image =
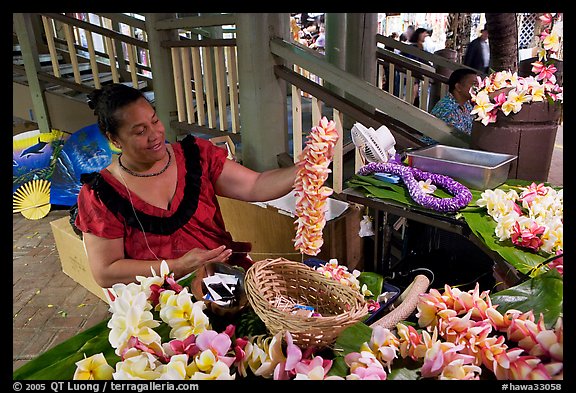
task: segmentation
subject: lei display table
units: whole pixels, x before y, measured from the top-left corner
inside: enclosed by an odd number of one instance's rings
[[[367,258],[365,263],[366,269],[383,274],[389,273],[395,269],[392,261],[391,248],[392,244],[391,240],[395,222],[391,217],[396,216],[459,235],[476,245],[489,257],[494,261],[494,277],[506,287],[514,286],[527,278],[499,254],[487,246],[485,242],[474,234],[465,219],[458,218],[456,214],[449,214],[437,212],[433,210],[406,204],[393,200],[370,197],[365,196],[362,192],[354,188],[343,189],[342,195],[347,201],[363,205],[374,210],[374,251],[371,266]]]

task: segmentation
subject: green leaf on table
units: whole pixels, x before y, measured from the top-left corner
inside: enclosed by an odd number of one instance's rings
[[[375,272],[370,272],[364,271],[366,272],[361,272],[357,279],[358,279],[361,289],[364,284],[366,284],[368,290],[372,292],[373,296],[369,297],[371,299],[376,300],[378,296],[382,293],[384,281],[384,279],[382,275]]]
[[[387,376],[387,380],[416,380],[421,379],[421,375],[422,361],[415,361],[409,358],[403,358],[399,356],[398,358],[394,359],[393,364],[393,368]]]
[[[103,353],[108,363],[113,367],[120,359],[115,353],[108,340],[109,332],[107,325],[109,318],[65,341],[28,362],[18,369],[13,372],[13,380],[72,380],[76,367],[75,363],[85,357],[89,357],[98,353]]]
[[[349,353],[358,351],[363,343],[371,340],[372,328],[361,322],[356,323],[343,330],[337,339],[334,345],[334,351],[336,356],[344,356]]]
[[[487,247],[501,255],[508,263],[520,272],[524,274],[530,274],[532,271],[532,277],[547,270],[543,267],[534,272],[533,269],[542,263],[547,258],[538,254],[523,250],[515,246],[509,241],[503,242],[499,241],[495,235],[496,223],[490,215],[485,210],[481,212],[462,212],[462,215],[472,232],[479,238],[480,238]]]
[[[513,309],[525,312],[532,310],[537,321],[542,312],[547,328],[551,328],[563,312],[563,277],[555,270],[550,270],[518,285],[490,295],[491,300],[494,305],[498,304],[498,310],[502,315],[508,310]]]
[[[355,324],[350,326],[342,331],[334,344],[333,350],[334,354],[333,364],[328,374],[329,375],[336,375],[344,377],[349,373],[349,369],[344,360],[344,356],[352,352],[358,352],[362,344],[370,341],[372,333],[372,328],[361,322]]]

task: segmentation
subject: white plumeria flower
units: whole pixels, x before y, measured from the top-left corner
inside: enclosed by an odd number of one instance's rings
[[[495,234],[501,242],[509,238],[512,234],[514,230],[514,226],[519,217],[518,213],[512,210],[510,213],[502,216],[497,220],[497,224],[495,230]]]
[[[511,198],[512,194],[509,195],[500,189],[493,190],[489,189],[481,194],[481,198],[477,200],[477,205],[486,207],[489,215],[493,217],[495,220],[499,220],[503,216],[508,214],[514,210],[513,202]]]
[[[143,293],[141,286],[135,283],[131,283],[127,285],[122,283],[118,283],[120,284],[115,284],[107,290],[114,296],[114,300],[110,302],[109,311],[114,314],[125,314],[132,307],[132,303],[136,301],[140,294]],[[145,299],[147,299],[146,293],[144,295]],[[151,305],[150,307],[147,309],[151,309]],[[139,301],[141,302],[141,298]]]
[[[480,91],[476,96],[475,102],[475,106],[471,112],[472,115],[475,114],[479,116],[480,118],[484,118],[488,116],[488,112],[492,111],[494,109],[494,105],[491,101],[487,91]]]
[[[366,284],[363,284],[360,292],[361,292],[363,296],[368,297],[375,295],[368,289],[368,288]]]
[[[231,374],[228,365],[222,361],[218,360],[211,369],[209,373],[198,371],[194,372],[191,376],[191,380],[235,380],[235,374]]]
[[[114,302],[129,308],[127,310],[123,307],[120,312],[114,312],[107,326],[111,329],[109,335],[109,341],[112,347],[116,348],[116,352],[119,356],[131,337],[137,337],[142,343],[149,344],[162,341],[160,337],[153,329],[159,326],[159,322],[153,319],[153,315],[149,310],[151,306],[148,302],[144,293],[141,293],[134,298],[132,303],[125,302],[126,299],[120,297]]]
[[[427,194],[433,194],[436,190],[437,187],[433,184],[431,179],[428,179],[425,181],[420,180],[418,183],[419,187],[420,187],[421,191]]]
[[[151,269],[152,276],[147,277],[143,276],[136,276],[136,280],[140,283],[143,292],[145,292],[149,297],[151,292],[150,287],[155,284],[161,287],[164,283],[165,277],[169,275],[170,271],[167,262],[163,259],[160,266],[160,275],[158,276],[155,271],[153,267],[149,268]]]

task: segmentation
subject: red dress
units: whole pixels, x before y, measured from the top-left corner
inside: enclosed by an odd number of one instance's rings
[[[180,142],[172,144],[178,174],[176,190],[168,210],[151,205],[139,198],[134,192],[128,193],[124,184],[116,178],[106,169],[94,173],[81,175],[83,184],[78,196],[78,212],[75,222],[76,227],[84,232],[108,239],[124,238],[125,258],[148,260],[178,258],[193,248],[212,249],[224,244],[235,252],[229,262],[247,268],[252,262],[246,254],[251,248],[250,243],[234,242],[230,233],[226,231],[214,189],[216,181],[221,174],[227,154],[226,150],[216,146],[209,141],[189,135]]]

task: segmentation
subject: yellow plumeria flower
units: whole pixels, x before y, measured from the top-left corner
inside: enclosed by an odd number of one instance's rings
[[[486,91],[480,91],[476,96],[475,102],[475,106],[471,112],[471,114],[476,114],[482,118],[486,117],[488,112],[492,111],[495,105],[490,101],[490,97]]]
[[[158,379],[163,380],[184,380],[188,379],[187,371],[188,355],[184,354],[180,354],[178,355],[174,355],[170,357],[170,361],[165,365],[161,365],[157,368],[161,375]]]
[[[214,353],[210,349],[206,349],[199,354],[193,359],[200,371],[208,372],[212,369],[218,360]]]
[[[191,380],[235,380],[235,374],[230,374],[230,369],[225,363],[221,361],[217,361],[214,365],[209,373],[206,373],[199,371],[191,375]]]
[[[175,338],[180,340],[184,340],[192,334],[198,334],[208,329],[210,326],[209,318],[202,311],[207,307],[203,301],[192,302],[192,296],[185,287],[179,294],[172,293],[168,298],[159,298],[163,304],[160,313],[161,319],[172,327],[170,334],[170,338]]]
[[[116,372],[112,373],[115,380],[154,380],[161,377],[159,370],[160,363],[158,361],[152,354],[146,353],[142,353],[139,355],[130,357],[116,364]]]
[[[531,93],[532,97],[532,101],[537,102],[543,101],[545,98],[545,88],[543,85],[533,86]]]
[[[79,361],[75,363],[77,367],[72,380],[111,380],[114,368],[109,365],[102,352]]]
[[[551,32],[551,33],[547,35],[543,41],[543,45],[545,50],[553,52],[558,52],[560,49],[560,38],[556,32]]]
[[[507,97],[507,101],[502,105],[502,110],[507,116],[510,112],[517,113],[521,110],[523,103],[527,103],[531,101],[532,96],[527,93],[527,91],[523,90],[519,91],[515,89],[510,91]]]

